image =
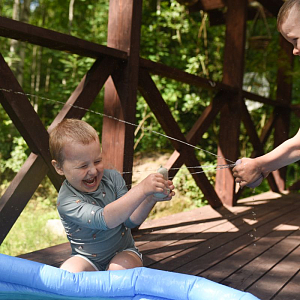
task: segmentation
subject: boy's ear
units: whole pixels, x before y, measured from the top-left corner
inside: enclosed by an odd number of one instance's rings
[[[52,160],[51,163],[55,169],[58,174],[60,175],[64,175],[64,173],[60,165],[56,160]]]

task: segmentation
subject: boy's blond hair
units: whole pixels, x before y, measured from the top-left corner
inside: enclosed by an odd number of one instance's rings
[[[99,140],[98,134],[94,128],[90,125],[84,121],[76,119],[65,119],[61,122],[51,131],[49,141],[49,146],[52,159],[56,160],[59,165],[62,166],[64,159],[63,152],[63,148],[66,143],[73,143],[71,142],[79,143],[85,145],[89,144],[90,142]]]
[[[278,31],[281,31],[281,27],[288,17],[289,14],[292,8],[296,5],[300,13],[300,0],[287,0],[281,7],[278,14],[277,19],[277,27]]]

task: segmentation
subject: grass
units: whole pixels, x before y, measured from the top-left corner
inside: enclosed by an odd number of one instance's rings
[[[0,252],[4,254],[15,256],[55,245],[66,242],[67,238],[64,236],[59,236],[52,233],[46,229],[46,224],[49,219],[59,219],[59,217],[55,206],[47,200],[36,199],[38,200],[31,200],[26,207],[3,242],[0,247]]]

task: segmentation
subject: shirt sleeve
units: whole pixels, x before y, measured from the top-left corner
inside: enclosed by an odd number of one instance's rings
[[[82,199],[76,195],[72,195],[65,198],[57,204],[57,208],[59,213],[61,217],[65,222],[69,221],[80,226],[92,229],[105,230],[109,229],[106,224],[103,214],[103,208],[99,206],[86,202]]]
[[[120,198],[125,195],[128,191],[128,189],[126,185],[126,183],[122,176],[117,172],[115,172],[115,179],[114,177],[115,187],[116,199]]]
[[[121,197],[127,193],[128,191],[128,187],[127,189],[126,183],[122,176],[117,172],[116,171],[115,183],[116,183],[115,187],[116,189],[116,193],[117,199]],[[129,228],[134,228],[138,226],[140,225],[135,223],[131,221],[130,216],[124,223],[125,226]]]
[[[136,223],[132,222],[130,216],[124,223],[125,226],[129,228],[134,228],[139,226],[141,224],[134,224]]]

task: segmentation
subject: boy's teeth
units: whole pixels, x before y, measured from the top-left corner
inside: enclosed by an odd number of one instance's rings
[[[96,178],[91,178],[93,179],[84,180],[88,183],[90,183],[94,182],[94,179]]]

